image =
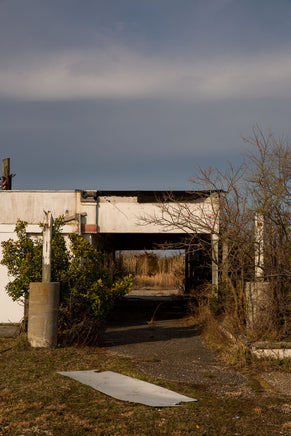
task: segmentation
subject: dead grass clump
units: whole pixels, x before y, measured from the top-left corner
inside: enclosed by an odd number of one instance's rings
[[[241,343],[235,342],[231,339],[230,335],[228,335],[226,330],[221,327],[221,320],[214,315],[207,304],[200,306],[193,317],[193,323],[201,328],[202,335],[209,348],[216,352],[221,361],[226,364],[237,368],[241,368],[249,365],[252,359],[252,357],[248,346]]]
[[[27,333],[25,332],[23,332],[16,336],[15,341],[15,346],[19,349],[25,350],[30,348],[30,346],[27,337]]]
[[[182,289],[183,285],[185,264],[184,256],[180,255],[176,255],[171,257],[165,256],[159,256],[156,254],[151,252],[147,252],[136,254],[130,251],[129,253],[121,254],[118,259],[119,267],[126,274],[132,274],[134,278],[133,285],[133,289]]]
[[[199,318],[200,322],[203,326],[203,331],[202,331],[204,339],[209,343],[213,345],[214,348],[218,351],[225,347],[225,346],[230,344],[230,340],[223,331],[220,327],[220,325],[216,318],[212,314],[210,310],[206,306],[200,314]]]
[[[145,275],[147,274],[135,275],[133,283],[133,289],[176,289],[180,286],[175,275],[172,271],[169,273],[158,273],[154,275]]]
[[[80,345],[85,346],[91,346],[99,344],[105,329],[105,322],[102,320],[96,320],[95,318],[91,317],[85,313],[77,312],[73,313],[66,307],[61,307],[59,311],[58,343],[62,346]]]

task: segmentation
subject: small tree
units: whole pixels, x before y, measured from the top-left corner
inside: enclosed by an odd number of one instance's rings
[[[17,236],[17,240],[9,239],[1,243],[3,251],[3,257],[0,263],[8,268],[8,274],[12,279],[6,286],[6,290],[8,294],[14,301],[28,298],[29,292],[29,286],[31,282],[38,282],[42,280],[42,240],[38,238],[31,238],[26,232],[27,223],[18,219],[15,230]],[[53,224],[52,235],[52,281],[58,281],[62,282],[62,273],[68,269],[70,258],[70,254],[66,247],[65,241],[60,231],[63,224],[61,217],[54,220]]]
[[[104,254],[98,251],[82,236],[75,234],[69,236],[71,243],[72,258],[68,269],[63,275],[63,280],[66,284],[66,292],[63,293],[60,309],[60,321],[59,336],[61,341],[66,344],[77,343],[90,345],[96,343],[104,327],[104,320],[114,305],[116,301],[130,291],[132,284],[132,276],[116,277],[112,280],[111,275],[108,270],[104,268]]]
[[[52,239],[52,281],[59,281],[61,285],[61,300],[59,314],[59,338],[62,343],[71,343],[94,344],[98,339],[106,317],[116,301],[131,289],[132,276],[116,277],[114,281],[104,266],[104,255],[96,250],[84,237],[76,234],[69,235],[71,246],[71,251],[67,250],[64,238],[60,231],[63,224],[63,218],[54,219]],[[30,238],[26,231],[26,222],[18,221],[15,229],[18,239],[2,242],[3,256],[1,263],[6,266],[12,279],[6,286],[7,293],[15,300],[21,300],[29,298],[29,286],[31,282],[41,281],[42,275],[42,240],[35,238]]]

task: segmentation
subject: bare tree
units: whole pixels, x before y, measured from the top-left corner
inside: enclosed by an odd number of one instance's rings
[[[270,282],[270,306],[272,310],[270,326],[273,331],[278,330],[286,334],[290,333],[291,297],[291,191],[291,149],[287,138],[283,136],[277,139],[270,129],[265,136],[259,126],[254,126],[252,138],[243,138],[245,142],[251,146],[247,153],[249,164],[248,180],[249,184],[249,196],[251,200],[251,211],[262,217],[263,229],[264,260],[262,267],[262,275],[264,280]]]
[[[188,251],[202,250],[213,265],[217,267],[219,274],[219,283],[214,283],[216,290],[210,297],[215,300],[224,313],[231,313],[238,327],[243,328],[245,321],[245,283],[257,280],[255,263],[258,241],[255,231],[255,216],[260,217],[263,224],[264,261],[260,265],[262,272],[260,280],[270,281],[272,293],[273,321],[270,325],[277,325],[285,335],[290,330],[290,256],[290,195],[291,155],[290,146],[286,138],[276,139],[270,130],[266,137],[259,127],[255,125],[252,137],[242,138],[248,146],[245,156],[245,162],[236,169],[230,162],[225,172],[215,169],[203,169],[199,168],[197,174],[190,179],[193,185],[193,202],[177,202],[171,193],[160,204],[160,214],[143,217],[143,224],[154,223],[168,230],[185,232],[184,248]],[[204,202],[197,196],[197,192],[206,197]],[[193,292],[197,294],[198,290],[193,288]],[[175,248],[169,245],[165,248]],[[211,239],[204,236],[211,235]]]

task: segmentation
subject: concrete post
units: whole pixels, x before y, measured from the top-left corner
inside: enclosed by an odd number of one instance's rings
[[[255,219],[255,278],[258,279],[262,279],[264,274],[264,219],[262,215],[260,215],[256,214]]]
[[[60,284],[56,282],[47,283],[43,282],[30,283],[29,298],[28,329],[28,341],[32,347],[53,347],[57,345],[57,327],[58,311],[60,292]]]
[[[247,328],[249,332],[255,334],[267,328],[269,321],[272,308],[272,300],[270,290],[270,283],[263,281],[264,277],[264,217],[257,213],[255,216],[255,281],[246,283],[245,293],[246,301],[246,314]]]
[[[42,281],[45,282],[50,282],[51,278],[51,254],[52,232],[52,228],[53,220],[52,215],[50,211],[46,212],[44,210],[45,216],[43,231],[43,247],[42,270]]]
[[[212,284],[214,288],[215,291],[217,291],[218,285],[218,258],[219,252],[218,250],[219,246],[218,242],[219,242],[217,234],[213,234],[211,235],[212,253]]]
[[[246,298],[246,319],[247,329],[250,334],[260,332],[268,327],[270,317],[270,313],[272,309],[272,301],[270,293],[270,286],[269,282],[246,282],[245,296]]]
[[[189,250],[187,247],[185,250],[185,282],[184,289],[186,294],[189,294],[190,290],[190,259]]]
[[[227,283],[229,271],[229,258],[228,260],[229,251],[228,244],[225,242],[223,242],[222,245],[222,281]]]

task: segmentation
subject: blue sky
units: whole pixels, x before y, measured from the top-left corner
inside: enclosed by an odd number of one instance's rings
[[[197,166],[225,168],[227,159],[239,164],[245,146],[240,135],[250,136],[253,124],[258,123],[263,130],[271,127],[276,135],[288,135],[291,115],[291,0],[283,0],[22,0],[0,0],[0,123],[1,159],[11,157],[12,172],[17,173],[13,182],[16,189],[192,189],[187,179],[194,173]]]

